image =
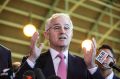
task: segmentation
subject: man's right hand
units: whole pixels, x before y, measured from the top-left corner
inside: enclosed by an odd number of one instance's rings
[[[96,45],[96,41],[93,37],[91,47],[90,51],[87,51],[86,48],[83,48],[84,55],[84,59],[88,69],[90,69],[96,67],[95,61],[96,53],[96,47],[97,49]]]
[[[36,59],[40,56],[43,46],[43,42],[42,44],[41,42],[39,46],[37,46],[37,42],[39,39],[39,33],[37,32],[35,32],[32,37],[31,39],[31,43],[30,47],[31,51],[30,52],[30,56],[27,58],[34,63],[35,63]]]

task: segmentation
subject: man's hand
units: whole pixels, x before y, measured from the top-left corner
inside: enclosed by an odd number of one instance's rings
[[[34,63],[35,63],[36,59],[40,56],[43,46],[42,42],[38,47],[37,44],[37,43],[39,39],[39,33],[37,32],[35,32],[31,39],[31,42],[30,49],[31,47],[30,56],[27,58]]]
[[[83,48],[84,55],[84,59],[88,69],[96,67],[95,61],[96,51],[96,41],[93,37],[91,47],[90,51],[87,51],[86,48]]]

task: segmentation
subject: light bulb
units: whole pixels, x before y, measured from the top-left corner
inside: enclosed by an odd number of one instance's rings
[[[31,37],[34,33],[36,30],[35,26],[33,24],[30,24],[26,25],[23,29],[24,34],[29,37]]]
[[[82,48],[85,47],[87,51],[90,51],[92,42],[91,40],[84,40],[82,43]]]

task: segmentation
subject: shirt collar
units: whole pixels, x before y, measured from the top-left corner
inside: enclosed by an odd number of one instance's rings
[[[53,60],[54,58],[55,60],[56,56],[60,53],[59,52],[52,48],[50,48],[50,52]],[[64,55],[67,60],[68,56],[68,50],[65,51],[61,53],[65,54]]]
[[[112,73],[105,78],[106,79],[113,79],[114,74],[112,70]]]

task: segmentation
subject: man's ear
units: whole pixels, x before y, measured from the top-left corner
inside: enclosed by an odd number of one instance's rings
[[[49,37],[48,32],[45,31],[44,34],[45,39],[47,39],[48,41]]]

